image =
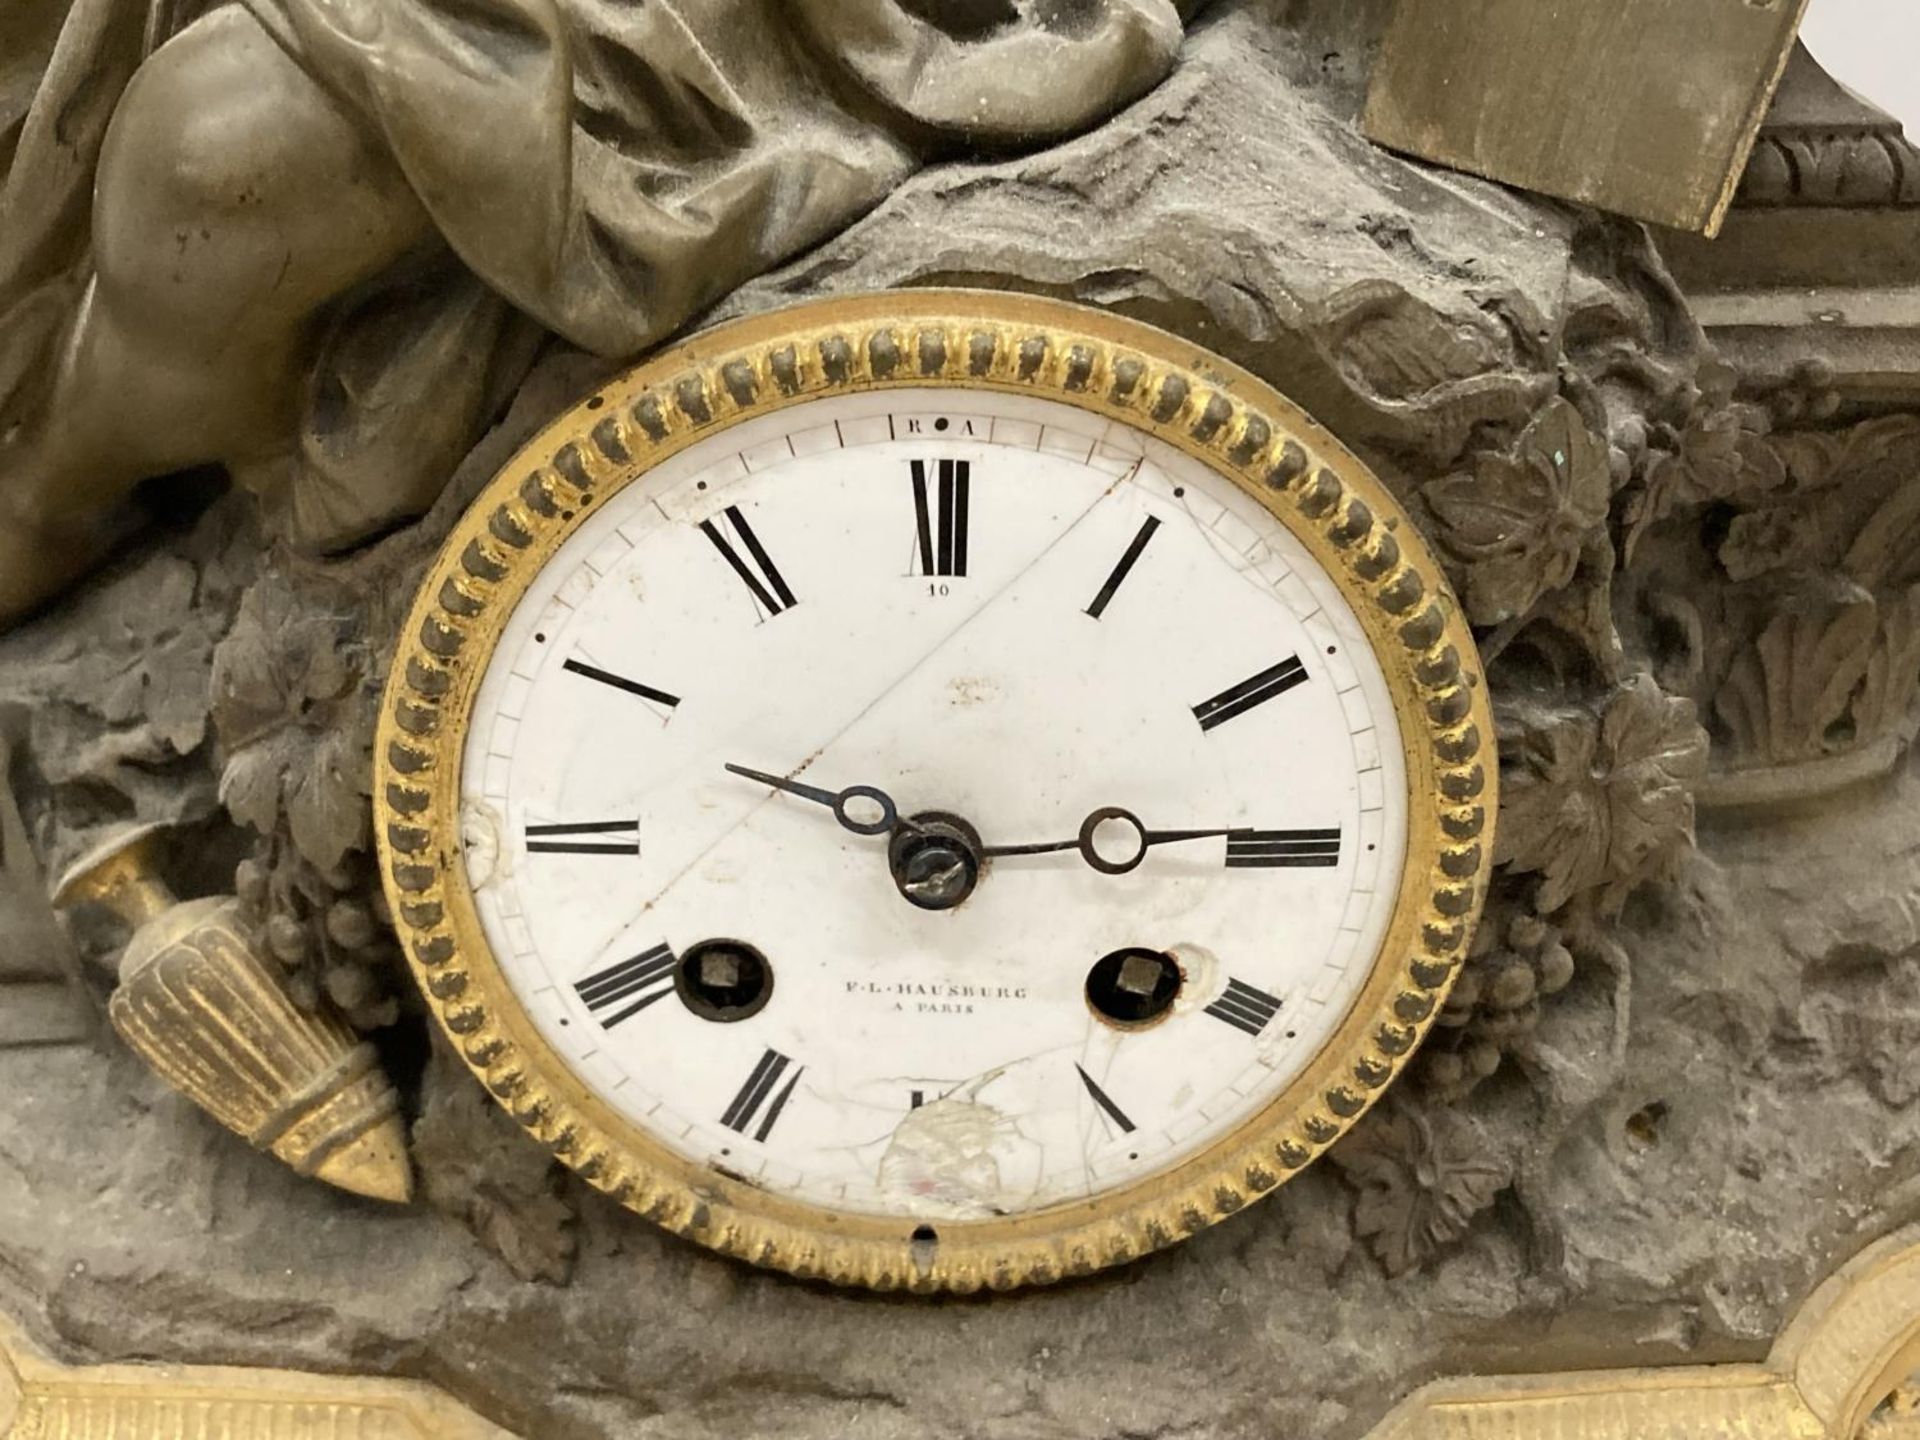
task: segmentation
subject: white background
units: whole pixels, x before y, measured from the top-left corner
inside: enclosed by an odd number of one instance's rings
[[[1834,77],[1902,120],[1910,137],[1920,139],[1920,4],[1915,0],[1812,0],[1802,34],[1811,52]]]

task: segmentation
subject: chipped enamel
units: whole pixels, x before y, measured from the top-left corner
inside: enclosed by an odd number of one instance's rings
[[[1359,992],[1384,937],[1406,852],[1406,775],[1387,683],[1339,589],[1268,510],[1202,464],[1138,432],[1059,403],[993,392],[908,389],[824,399],[764,415],[708,437],[602,501],[543,569],[511,617],[475,700],[462,771],[464,861],[490,948],[546,1044],[606,1103],[679,1154],[821,1208],[938,1219],[1017,1214],[1106,1193],[1194,1157],[1249,1120],[1313,1060]],[[1224,838],[1156,847],[1130,875],[1099,875],[1074,853],[998,859],[957,910],[925,912],[903,901],[886,867],[886,841],[843,831],[827,809],[726,773],[727,761],[837,789],[878,786],[902,811],[957,811],[992,845],[1070,839],[1092,809],[1125,805],[1152,828],[1336,829],[1339,863],[1325,868],[1228,868]],[[737,1024],[702,1019],[671,994],[608,1029],[575,987],[663,943],[675,953],[715,936],[747,941],[766,954],[776,977],[769,1004]],[[1087,970],[1107,952],[1131,945],[1175,954],[1186,977],[1172,1012],[1146,1029],[1120,1029],[1095,1017],[1084,997]],[[968,461],[967,575],[921,575],[911,461]],[[699,525],[712,520],[753,569],[727,511],[742,515],[796,602],[769,615]],[[1296,655],[1306,679],[1209,729],[1194,708]],[[634,828],[587,836],[607,853],[529,852],[528,828],[631,821]],[[1209,1013],[1235,981],[1283,1002],[1256,1036]],[[722,1123],[770,1052],[789,1061],[740,1127]],[[1149,516],[1161,522],[1098,617],[1086,612]],[[675,704],[587,678],[579,665],[638,683]]]

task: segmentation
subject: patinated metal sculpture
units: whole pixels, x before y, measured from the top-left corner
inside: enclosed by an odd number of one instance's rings
[[[1374,73],[1364,126],[1373,138],[1429,160],[1666,226],[1712,235],[1720,231],[1793,43],[1808,0],[1711,0],[1680,7],[1630,0],[1604,7],[1516,0],[1465,0],[1446,6],[1410,0],[1399,6]]]
[[[1796,58],[1714,246],[1401,160],[1359,131],[1386,4],[1218,0],[1203,11],[1145,4],[553,5],[17,5],[0,23],[0,552],[5,956],[0,957],[0,1305],[32,1335],[0,1369],[0,1429],[197,1403],[354,1406],[399,1433],[840,1435],[865,1424],[1096,1438],[1133,1431],[1415,1437],[1495,1424],[1519,1433],[1760,1431],[1880,1440],[1911,1430],[1919,1028],[1912,479],[1920,406],[1909,142]],[[1382,478],[1440,554],[1485,661],[1503,803],[1487,917],[1405,1080],[1329,1155],[1268,1201],[1115,1281],[952,1308],[873,1303],[761,1276],[654,1234],[551,1164],[429,1031],[379,893],[370,823],[373,725],[408,598],[482,485],[531,434],[671,333],[803,298],[933,284],[1035,290],[1131,314],[1232,359],[1305,405]],[[384,1059],[400,1100],[421,1205],[374,1205],[301,1178],[208,1120],[87,1018],[110,995],[128,929],[92,906],[59,931],[32,896],[93,845],[137,822],[173,826],[160,867],[181,897],[237,896],[236,929],[298,1012],[333,1011]],[[313,1384],[296,1372],[373,1370],[452,1392]],[[1040,63],[1069,84],[978,88],[975,61],[1000,81]],[[271,1375],[122,1367],[154,1359],[272,1367]],[[609,219],[593,195],[641,196],[648,225]],[[483,204],[488,172],[542,202]],[[218,476],[141,480],[212,460]]]
[[[1030,146],[1088,126],[1164,77],[1182,34],[1174,0],[1111,0],[1010,22],[997,5],[961,5],[942,21],[898,1],[624,5],[603,0],[496,0],[477,11],[427,0],[345,7],[295,0],[204,7],[35,0],[11,20],[23,60],[0,104],[11,153],[0,210],[0,619],[16,618],[98,561],[132,523],[125,502],[138,480],[191,466],[221,462],[268,503],[278,533],[312,553],[338,549],[424,509],[529,362],[533,321],[597,354],[630,355],[670,332],[743,281],[834,233],[943,151]]]

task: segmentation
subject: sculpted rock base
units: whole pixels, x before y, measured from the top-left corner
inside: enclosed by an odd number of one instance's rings
[[[1797,458],[1900,409],[1894,401],[1763,396],[1713,372],[1703,336],[1643,233],[1393,159],[1364,145],[1351,126],[1383,5],[1249,3],[1208,11],[1171,80],[1094,133],[1029,159],[929,169],[848,231],[722,302],[722,316],[808,296],[935,281],[1037,288],[1128,311],[1240,360],[1315,413],[1394,485],[1450,558],[1489,663],[1512,805],[1488,925],[1424,1066],[1333,1156],[1239,1217],[1139,1266],[1036,1295],[925,1302],[829,1292],[751,1271],[669,1238],[552,1171],[427,1044],[424,1021],[385,940],[366,862],[364,724],[418,572],[465,502],[523,438],[612,366],[549,342],[501,426],[472,453],[427,519],[334,562],[260,551],[250,501],[236,495],[155,538],[57,613],[0,640],[1,716],[29,741],[7,774],[50,869],[128,818],[183,825],[171,879],[183,895],[240,891],[293,987],[326,994],[381,1046],[409,1105],[424,1206],[393,1210],[308,1184],[214,1126],[117,1047],[0,1049],[0,1305],[63,1357],[257,1364],[428,1378],[491,1419],[540,1440],[641,1436],[1362,1436],[1411,1389],[1437,1375],[1759,1360],[1797,1304],[1840,1262],[1920,1213],[1919,775],[1905,759],[1846,788],[1790,786],[1799,807],[1701,808],[1719,778],[1906,737],[1912,663],[1904,572],[1881,556],[1852,573],[1843,549],[1766,550],[1762,512],[1790,536],[1827,493],[1887,484]],[[1820,651],[1858,683],[1797,693],[1739,677],[1803,653],[1763,607],[1818,593],[1859,644]],[[110,959],[121,937],[91,921],[75,933],[86,954]]]

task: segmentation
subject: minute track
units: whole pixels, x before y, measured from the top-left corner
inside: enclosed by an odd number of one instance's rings
[[[1165,372],[1190,386],[1169,425],[1104,411],[1149,413],[1107,382],[1127,356],[1095,344],[1083,430],[1052,399],[1070,352],[1050,348],[1027,390],[996,363],[982,393],[919,392],[911,369],[943,339],[957,377],[982,326],[963,316],[911,336],[884,323],[822,337],[789,331],[724,374],[704,358],[652,388],[671,439],[659,484],[596,468],[590,514],[557,466],[547,489],[586,518],[577,544],[536,512],[539,561],[495,662],[501,678],[467,755],[474,800],[517,818],[608,814],[590,799],[618,781],[647,811],[648,847],[624,896],[610,867],[493,863],[477,844],[467,857],[484,923],[513,937],[494,948],[532,1018],[617,1126],[612,1161],[679,1200],[671,1166],[719,1168],[706,1202],[786,1264],[842,1254],[833,1236],[937,1227],[920,1273],[859,1240],[858,1274],[972,1288],[997,1261],[969,1239],[976,1226],[899,1170],[917,1140],[988,1117],[1031,1157],[993,1154],[1007,1192],[984,1197],[1022,1233],[1005,1253],[1015,1281],[1057,1233],[1082,1246],[1099,1238],[1053,1220],[1064,1196],[1128,1222],[1174,1215],[1130,1205],[1139,1185],[1163,1173],[1204,1175],[1207,1196],[1236,1184],[1219,1146],[1273,1106],[1305,1114],[1290,1087],[1348,1014],[1380,1018],[1358,994],[1388,910],[1405,900],[1406,841],[1406,795],[1421,810],[1432,755],[1422,713],[1380,682],[1369,636],[1396,637],[1422,610],[1382,621],[1341,542],[1349,462],[1271,409],[1244,415],[1235,391],[1223,436],[1271,435],[1261,465],[1299,441],[1316,496],[1334,495],[1333,517],[1295,525],[1295,483],[1268,485],[1192,425],[1219,425],[1223,392],[1151,349],[1139,388],[1151,404]],[[962,910],[930,918],[902,905],[899,936],[846,906],[854,886],[886,893],[880,850],[826,821],[820,806],[717,771],[730,758],[804,781],[878,779],[909,813],[956,806],[996,840],[1068,836],[1089,803],[1111,797],[1160,822],[1236,829],[1155,853],[1143,871],[1113,884],[1009,857]],[[561,1022],[535,983],[630,927],[642,906],[648,929],[760,945],[783,979],[764,1016],[727,1032],[661,1002],[605,1040],[581,1035],[582,1002],[561,988]],[[1186,957],[1196,943],[1214,951],[1210,990],[1169,1011],[1154,1035],[1085,1036],[1084,976],[1118,945]],[[901,582],[901,549],[922,569],[907,462],[924,457],[935,570],[938,459],[924,429],[940,414],[970,414],[971,517],[991,522],[952,589]],[[1237,1027],[1202,1013],[1231,970],[1303,1008],[1263,1034],[1257,1075]],[[1253,867],[1248,822],[1342,830],[1339,867]],[[685,699],[673,725],[631,710],[552,662],[574,653]],[[792,1060],[747,1116],[720,1120],[767,1051],[810,1060],[765,1140],[754,1140],[798,1067]],[[1042,948],[1066,971],[1065,991],[997,1001],[1008,953],[1032,970]],[[1184,891],[1194,922],[1090,932],[1075,915],[1078,898],[1112,922],[1159,913],[1164,889]],[[708,537],[687,543],[688,513],[709,520],[778,606],[772,622]],[[748,520],[804,610],[791,617],[725,512]],[[1292,656],[1312,678],[1276,695],[1226,693]],[[875,363],[901,356],[885,386],[837,386],[833,369],[848,352],[862,380],[873,336]],[[1072,685],[1071,733],[1027,714],[1047,686]],[[1094,604],[1152,510],[1162,523],[1102,607]],[[1059,1060],[1074,1053],[1135,1130],[1126,1132]],[[631,429],[636,398],[609,391],[598,424]],[[1253,702],[1209,725],[1185,715],[1220,697]],[[1075,533],[1060,522],[1117,477],[1119,484]],[[1134,478],[1119,454],[1145,443],[1152,458]],[[1015,571],[1046,554],[1055,557],[996,601]],[[798,1238],[772,1236],[765,1215],[790,1213]],[[936,1091],[917,1078],[931,1070],[969,1077]],[[674,408],[703,389],[712,420]],[[988,608],[944,650],[933,647],[983,604]],[[967,932],[966,968],[942,937]],[[619,1139],[629,1127],[648,1143],[637,1155]],[[797,355],[800,389],[777,367]]]
[[[924,567],[909,462],[922,458],[933,570],[943,566],[938,461],[915,436],[874,454],[812,452],[808,443],[747,446],[746,475],[720,478],[701,499],[693,471],[681,490],[779,604],[732,517],[746,520],[807,610],[745,625],[737,572],[705,535],[688,546],[672,507],[597,555],[589,586],[564,593],[579,620],[547,620],[547,645],[685,697],[673,725],[624,729],[616,700],[593,701],[594,678],[571,673],[551,695],[579,707],[571,753],[518,782],[565,777],[550,805],[577,804],[622,772],[647,806],[648,855],[627,895],[590,866],[556,869],[596,944],[624,928],[615,911],[637,904],[649,928],[757,948],[778,979],[765,1010],[727,1032],[661,975],[642,991],[594,1011],[597,1020],[649,1001],[584,1053],[648,1130],[773,1190],[866,1208],[950,1128],[988,1123],[1018,1145],[1038,1144],[1028,1172],[1045,1197],[1157,1168],[1242,1111],[1265,1081],[1241,1079],[1254,1038],[1284,1066],[1325,1032],[1317,1013],[1299,1020],[1300,1045],[1259,1024],[1258,996],[1219,988],[1234,969],[1274,996],[1321,988],[1332,1011],[1351,990],[1293,973],[1288,954],[1335,933],[1344,909],[1297,884],[1232,880],[1290,873],[1241,863],[1268,858],[1278,826],[1243,823],[1269,804],[1310,810],[1351,837],[1363,823],[1346,770],[1352,664],[1318,653],[1340,633],[1295,628],[1307,607],[1278,593],[1283,571],[1195,489],[1176,499],[1163,470],[1081,471],[1059,442],[971,459],[968,516],[992,515],[992,548],[969,547],[951,596],[902,580],[886,556],[910,544],[915,575]],[[1134,947],[1215,986],[1139,1016],[1094,994],[1091,971]],[[954,866],[902,842],[971,831],[989,841],[1058,840],[1033,847],[981,845],[980,896],[962,884],[952,905],[921,902]],[[1151,909],[1166,886],[1251,914],[1248,923],[1091,933]],[[1215,709],[1285,755],[1229,767],[1190,702],[1219,689]],[[1085,685],[1100,701],[1062,730],[1062,687]],[[1119,798],[1152,797],[1152,810],[1083,809],[1111,781]],[[1006,965],[1043,959],[1063,974],[1061,993]],[[1096,1179],[1067,1178],[1069,1152],[1092,1142]],[[913,918],[927,913],[976,939],[960,950]],[[1050,1027],[1114,1024],[1088,1049]],[[1261,666],[1243,637],[1264,627],[1281,639]],[[876,924],[855,884],[907,919]],[[1212,949],[1222,970],[1194,970],[1193,943]],[[916,1078],[932,1070],[968,1077],[935,1090]],[[558,715],[537,705],[517,733]],[[1143,715],[1166,736],[1144,746]],[[995,1201],[1017,1215],[1040,1201]],[[1078,1048],[1084,1075],[1058,1059]]]

